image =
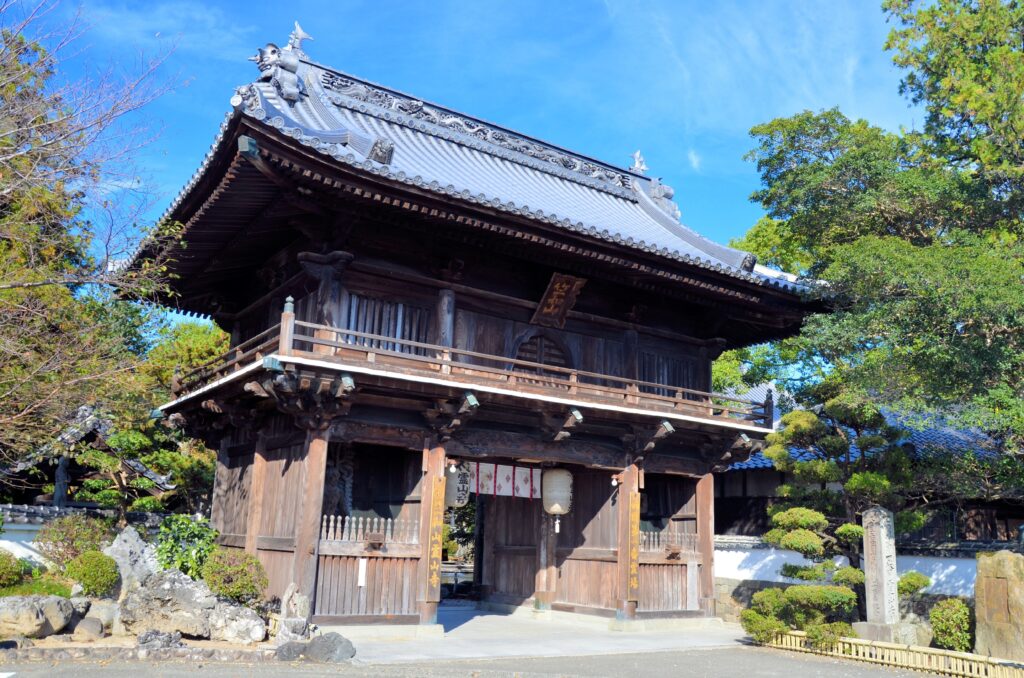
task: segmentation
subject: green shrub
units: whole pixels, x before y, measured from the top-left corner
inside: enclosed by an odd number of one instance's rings
[[[202,577],[213,593],[241,603],[246,603],[260,598],[268,583],[267,575],[261,563],[256,556],[236,549],[227,549],[218,547],[210,554],[202,568]]]
[[[24,566],[14,555],[5,550],[0,550],[0,587],[8,587],[13,586],[21,582],[24,576]]]
[[[85,594],[91,596],[103,596],[113,591],[119,579],[119,572],[116,561],[112,558],[98,551],[86,551],[67,564],[66,571],[67,576],[81,585]]]
[[[0,588],[0,597],[36,595],[54,595],[66,598],[71,598],[70,587],[62,581],[44,576],[44,577],[31,579],[9,587]]]
[[[214,548],[218,532],[209,526],[207,519],[186,515],[177,514],[166,517],[161,524],[157,538],[156,552],[158,561],[163,568],[175,568],[194,579],[200,578],[203,565]]]
[[[758,592],[753,595],[751,608],[766,616],[780,617],[782,615],[787,603],[785,599],[783,590],[779,588],[771,587]]]
[[[819,649],[826,648],[833,645],[843,637],[856,637],[852,627],[849,623],[840,621],[836,622],[809,625],[805,630],[808,640],[812,646]]]
[[[68,563],[86,551],[98,551],[110,543],[110,528],[106,521],[79,514],[59,517],[46,523],[37,534],[35,542],[41,554],[62,573],[65,569]]]
[[[914,595],[930,585],[931,581],[930,578],[916,571],[909,571],[900,576],[898,582],[897,589],[900,596],[909,597]]]
[[[780,573],[783,577],[799,579],[806,581],[823,581],[826,576],[826,569],[823,563],[809,566],[805,566],[786,563],[781,568]]]
[[[740,614],[740,622],[745,631],[759,644],[765,644],[769,642],[776,636],[789,630],[787,624],[775,617],[765,615],[753,609],[745,609]]]
[[[152,496],[144,496],[138,498],[133,501],[130,507],[131,511],[150,512],[160,512],[164,510],[163,502],[159,498]]]
[[[800,507],[796,507],[774,514],[771,519],[774,527],[789,531],[800,529],[812,531],[822,531],[828,527],[828,521],[822,513],[811,509]]]
[[[865,584],[865,575],[863,571],[857,568],[848,566],[838,569],[833,576],[832,580],[834,584],[852,587]]]
[[[782,548],[792,550],[810,558],[818,558],[824,555],[824,544],[821,538],[817,534],[807,529],[799,528],[788,532],[779,539],[778,545]]]
[[[795,585],[787,588],[784,593],[786,601],[797,607],[809,610],[816,610],[825,613],[848,613],[856,607],[857,599],[855,592],[846,586],[828,585]]]
[[[939,602],[930,610],[929,619],[932,627],[934,644],[941,648],[963,652],[969,652],[973,646],[973,635],[971,610],[963,601],[957,598],[950,598]]]
[[[835,536],[838,541],[849,546],[860,546],[863,541],[864,530],[861,526],[849,523],[846,523],[836,528],[835,532]]]

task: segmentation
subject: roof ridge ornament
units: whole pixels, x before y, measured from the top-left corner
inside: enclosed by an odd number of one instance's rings
[[[272,84],[281,98],[290,104],[294,104],[306,93],[304,84],[297,74],[301,57],[305,55],[301,47],[303,40],[312,40],[311,36],[304,31],[296,20],[294,29],[285,48],[281,49],[274,43],[268,43],[249,59],[257,64],[260,71],[259,81],[265,81]]]
[[[643,176],[649,168],[645,161],[644,157],[642,155],[639,149],[632,154],[633,164],[630,170]]]

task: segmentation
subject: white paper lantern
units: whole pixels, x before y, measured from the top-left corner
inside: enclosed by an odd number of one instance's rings
[[[446,474],[445,493],[445,505],[450,508],[455,507],[463,507],[468,503],[470,492],[470,470],[468,465],[460,462],[455,465],[455,470]]]
[[[549,514],[558,516],[567,514],[571,510],[572,500],[572,474],[566,469],[548,469],[543,471],[542,480],[542,499],[544,511]]]

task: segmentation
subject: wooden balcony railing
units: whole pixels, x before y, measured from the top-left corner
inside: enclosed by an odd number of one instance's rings
[[[764,428],[772,427],[773,407],[771,395],[763,402],[669,385],[527,361],[305,322],[296,320],[288,303],[280,324],[249,339],[228,352],[175,380],[175,396],[183,395],[230,374],[267,355],[296,356],[351,365],[363,365],[407,376],[429,376],[463,384],[468,388],[487,385],[526,394],[561,397],[581,402],[676,413],[703,419],[745,423]]]

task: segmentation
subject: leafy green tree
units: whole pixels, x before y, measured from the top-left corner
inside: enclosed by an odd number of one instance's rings
[[[78,407],[120,397],[139,395],[139,383],[127,377],[137,367],[152,317],[144,307],[118,300],[124,296],[149,299],[164,289],[165,261],[156,261],[137,270],[122,265],[144,233],[137,219],[148,200],[134,176],[131,161],[138,144],[125,140],[150,138],[145,131],[128,123],[128,116],[160,94],[162,88],[152,82],[159,60],[145,64],[136,75],[95,70],[77,80],[64,79],[62,66],[81,30],[78,25],[55,25],[52,2],[0,4],[0,72],[4,73],[0,96],[0,348],[0,459],[4,464],[19,461],[55,438]],[[168,227],[149,234],[156,239],[175,238],[175,229]]]
[[[882,6],[897,25],[890,34],[885,47],[894,51],[894,62],[906,71],[900,89],[915,103],[924,105],[926,112],[926,133],[940,155],[955,165],[975,171],[993,186],[1014,218],[1019,221],[1024,185],[1024,6],[1016,0],[886,0]]]

